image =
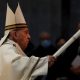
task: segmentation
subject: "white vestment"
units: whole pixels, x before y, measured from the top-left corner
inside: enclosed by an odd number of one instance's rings
[[[18,43],[17,45],[14,41],[10,40],[7,40],[0,48],[0,80],[34,80],[37,76],[42,75],[46,75],[48,70],[48,57],[39,58],[37,57],[31,56],[33,57],[27,57],[18,45]]]

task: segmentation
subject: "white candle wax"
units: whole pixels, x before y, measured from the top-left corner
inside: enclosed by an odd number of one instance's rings
[[[76,39],[80,37],[80,30],[78,30],[66,43],[55,53],[53,55],[54,57],[58,57],[60,55],[72,44]]]

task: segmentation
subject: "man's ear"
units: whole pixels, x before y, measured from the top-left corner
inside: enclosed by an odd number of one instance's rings
[[[17,40],[17,32],[15,31],[11,31],[10,33],[10,37],[15,41]]]
[[[13,37],[16,42],[17,39],[17,32],[15,31],[13,31]]]

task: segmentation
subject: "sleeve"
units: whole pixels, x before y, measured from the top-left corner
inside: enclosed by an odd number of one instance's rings
[[[47,57],[42,58],[34,57],[35,56],[30,57],[30,58],[26,56],[22,56],[18,54],[17,53],[16,51],[11,48],[7,50],[7,49],[4,50],[0,56],[2,57],[0,60],[2,62],[1,66],[3,67],[1,71],[0,79],[5,80],[34,80],[37,76],[42,75],[46,75],[47,73],[48,67],[48,63],[47,59],[48,61]]]
[[[37,77],[43,75],[47,75],[48,71],[48,57],[46,56],[47,57],[40,58],[40,59],[33,72],[31,76],[31,80],[33,80]]]
[[[21,79],[25,73],[26,68],[27,69],[29,62],[29,58],[26,56],[22,56],[16,53],[16,51],[10,48],[11,49],[6,50],[5,48],[3,52],[2,50],[0,53],[0,67],[1,65],[0,70],[0,79],[3,80],[21,80]]]

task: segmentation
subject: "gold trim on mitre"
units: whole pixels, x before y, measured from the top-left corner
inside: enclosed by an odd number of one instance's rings
[[[29,28],[27,27],[29,26],[24,23],[18,23],[20,24],[16,24],[10,25],[5,27],[5,30],[15,29],[20,28]]]
[[[19,28],[27,28],[28,26],[26,23],[26,22],[21,9],[19,4],[19,2],[15,12],[15,17],[14,15],[15,19],[15,24],[13,24],[5,26],[5,30],[7,30]]]

